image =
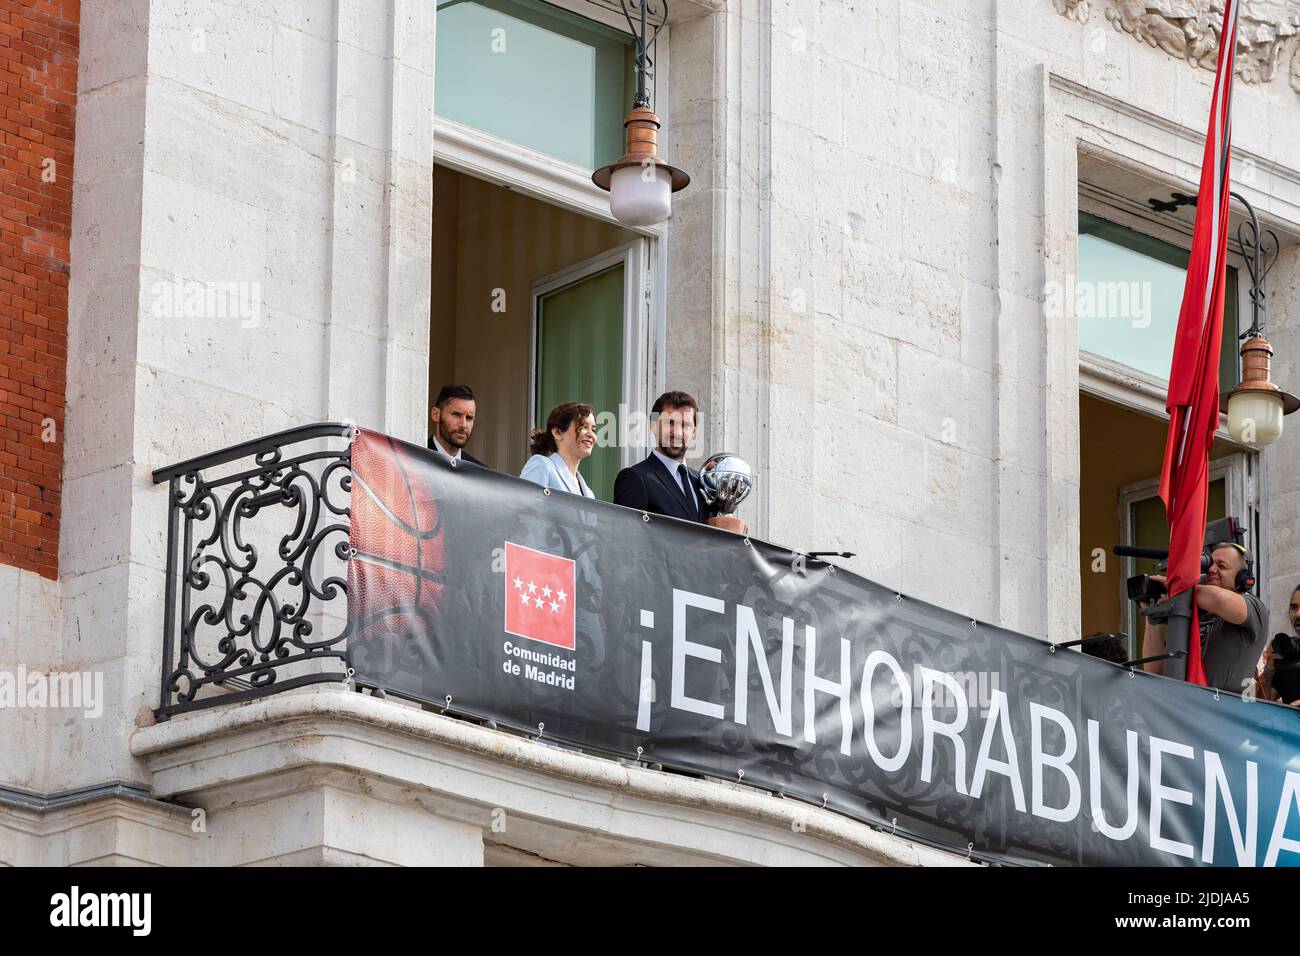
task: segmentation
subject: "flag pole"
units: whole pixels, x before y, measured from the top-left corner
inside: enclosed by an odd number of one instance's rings
[[[1186,681],[1187,659],[1195,588],[1193,587],[1174,595],[1170,601],[1166,626],[1166,654],[1169,655],[1163,666],[1163,675],[1182,681]]]
[[[1165,502],[1170,538],[1167,584],[1171,600],[1160,610],[1165,618],[1165,646],[1171,657],[1163,670],[1165,675],[1206,685],[1197,621],[1196,589],[1202,575],[1201,554],[1204,544],[1208,488],[1208,460],[1219,418],[1219,364],[1226,279],[1227,233],[1230,221],[1231,106],[1239,0],[1224,0],[1218,60],[1198,193],[1197,210],[1171,364],[1166,404],[1170,418],[1160,482],[1160,498]]]

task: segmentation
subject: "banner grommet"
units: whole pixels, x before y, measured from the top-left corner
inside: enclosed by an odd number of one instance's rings
[[[644,523],[650,523],[650,517],[648,513],[643,512],[641,517]]]
[[[542,489],[545,496],[549,496],[551,494],[551,490],[545,487]]]

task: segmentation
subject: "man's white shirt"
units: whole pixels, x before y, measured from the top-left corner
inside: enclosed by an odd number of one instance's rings
[[[455,455],[450,454],[440,443],[436,434],[435,433],[432,437],[435,449],[449,459],[459,460],[461,457],[461,449],[457,447]]]
[[[672,459],[655,449],[651,452],[669,472],[674,481],[683,492],[688,495],[697,508],[699,503],[693,487],[689,482],[684,486],[678,467],[685,464],[684,460],[679,462]]]

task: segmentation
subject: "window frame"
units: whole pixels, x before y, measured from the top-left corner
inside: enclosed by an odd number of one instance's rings
[[[541,299],[547,294],[607,270],[621,263],[624,268],[624,293],[623,378],[620,401],[632,421],[649,421],[649,394],[654,393],[654,363],[649,359],[657,346],[658,337],[649,292],[651,277],[651,239],[637,238],[596,256],[534,280],[530,287],[530,343],[528,417],[530,422],[538,421],[537,394],[538,378],[537,369]],[[619,441],[620,467],[628,467],[640,460],[640,445]],[[621,414],[616,422],[620,430],[625,426]]]
[[[1259,533],[1258,522],[1255,517],[1256,502],[1254,497],[1249,456],[1240,452],[1209,461],[1207,483],[1211,483],[1221,478],[1225,480],[1225,508],[1228,513],[1246,520],[1250,539],[1247,544],[1255,564],[1257,582],[1264,579],[1263,556],[1258,549]],[[1160,477],[1156,476],[1119,487],[1120,529],[1123,543],[1130,543],[1133,532],[1131,505],[1158,496]],[[1124,573],[1120,573],[1117,597],[1124,609],[1122,619],[1125,629],[1129,626],[1131,619],[1125,581],[1132,571],[1132,558],[1122,557]],[[1131,648],[1138,635],[1125,633]]]
[[[609,194],[591,182],[592,171],[437,115],[434,111],[433,163],[624,229],[641,237],[626,246],[639,246],[637,268],[626,271],[638,275],[638,325],[625,327],[624,392],[629,412],[649,411],[651,401],[665,389],[667,357],[667,222],[647,227],[626,226],[610,213]],[[672,122],[668,96],[672,23],[663,26],[654,44],[652,103],[665,126]],[[622,13],[587,0],[543,0],[547,3],[630,35]],[[530,360],[529,418],[535,421],[536,382],[536,304],[534,300]],[[635,463],[637,450],[625,448],[620,451],[625,466]],[[630,357],[625,351],[630,341],[638,345]]]
[[[1150,375],[1123,363],[1079,348],[1079,390],[1124,407],[1156,416],[1167,422],[1169,417],[1165,409],[1168,380]],[[1117,204],[1099,190],[1081,182],[1079,186],[1078,211],[1100,217],[1135,232],[1190,251],[1192,234],[1190,228],[1153,212],[1148,216]],[[1250,315],[1249,275],[1234,234],[1228,240],[1228,264],[1238,270],[1237,292],[1239,324]],[[1233,443],[1227,430],[1227,415],[1221,412],[1215,440],[1225,442],[1243,453],[1249,450]],[[1076,247],[1075,271],[1078,268]]]
[[[1209,462],[1209,482],[1225,477],[1225,504],[1229,513],[1242,519],[1247,527],[1247,545],[1254,559],[1257,582],[1266,581],[1267,531],[1263,526],[1261,478],[1258,453],[1233,442],[1227,430],[1227,415],[1221,411],[1214,441],[1233,449],[1233,453]],[[1168,382],[1104,356],[1078,349],[1079,365],[1078,391],[1168,423],[1169,416],[1165,409]],[[1190,250],[1193,229],[1190,225],[1148,209],[1125,197],[1117,196],[1082,181],[1078,183],[1078,199],[1075,220],[1076,237],[1079,212],[1089,213],[1141,234]],[[1237,284],[1239,328],[1247,327],[1250,314],[1249,273],[1234,232],[1228,236],[1228,263],[1238,270]],[[1158,493],[1159,476],[1120,487],[1120,527],[1124,542],[1132,535],[1130,504]],[[1128,600],[1121,573],[1117,598],[1121,602],[1123,627],[1129,627]],[[1132,643],[1137,635],[1125,635]]]
[[[666,232],[665,223],[647,227],[630,227],[618,222],[609,211],[609,194],[591,182],[591,170],[438,115],[435,92],[433,162],[476,177],[646,236],[663,237]],[[656,110],[665,125],[670,121],[667,111],[667,78],[669,74],[671,22],[664,26],[655,43],[655,61],[652,93]],[[629,35],[626,21],[621,14],[586,0],[538,0]]]

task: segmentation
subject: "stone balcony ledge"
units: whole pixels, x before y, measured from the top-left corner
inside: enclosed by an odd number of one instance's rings
[[[154,796],[203,809],[193,862],[215,864],[349,863],[387,865],[964,865],[960,857],[900,839],[829,811],[744,786],[662,772],[561,749],[396,702],[326,686],[183,715],[136,731],[130,748],[151,770]]]

